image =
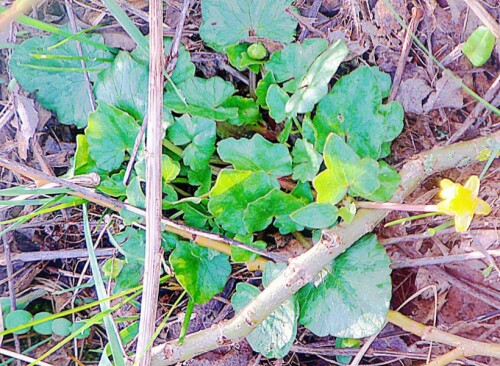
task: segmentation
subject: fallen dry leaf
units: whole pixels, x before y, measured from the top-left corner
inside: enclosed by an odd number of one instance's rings
[[[448,75],[444,75],[436,82],[435,91],[431,93],[427,101],[423,106],[425,113],[435,109],[444,108],[451,108],[458,109],[463,107],[463,95],[462,97],[460,82]]]
[[[431,93],[432,89],[423,79],[417,78],[411,78],[401,82],[399,90],[395,100],[399,101],[403,105],[404,111],[408,113],[421,114],[424,112],[423,104],[423,100]]]
[[[33,100],[30,99],[22,95],[17,95],[15,98],[15,103],[18,120],[18,126],[16,135],[16,139],[18,143],[18,151],[19,155],[23,160],[27,159],[27,152],[29,148],[29,141],[35,134],[39,121],[38,113],[35,108]]]

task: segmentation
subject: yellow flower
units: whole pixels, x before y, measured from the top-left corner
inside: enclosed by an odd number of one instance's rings
[[[463,232],[467,230],[473,218],[474,214],[487,215],[491,212],[491,208],[489,204],[478,197],[480,182],[478,176],[471,176],[463,187],[460,183],[455,183],[448,179],[442,180],[440,184],[441,187],[440,196],[444,200],[437,204],[438,211],[454,217],[456,232]]]

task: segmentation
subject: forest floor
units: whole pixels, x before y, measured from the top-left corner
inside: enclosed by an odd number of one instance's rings
[[[393,78],[400,69],[402,73],[395,98],[405,109],[404,131],[394,142],[388,162],[397,168],[418,152],[447,144],[451,140],[462,141],[489,135],[500,128],[500,119],[486,108],[477,107],[479,103],[451,79],[413,42],[404,39],[407,32],[398,22],[382,0],[323,1],[303,0],[295,3],[301,14],[298,36],[300,41],[308,38],[345,39],[354,61],[361,65],[377,66]],[[474,340],[496,343],[500,342],[500,270],[497,258],[456,260],[455,256],[500,249],[499,230],[500,225],[499,206],[500,166],[497,158],[481,181],[481,197],[492,206],[490,216],[475,218],[467,235],[457,234],[452,228],[443,230],[431,238],[426,230],[445,221],[434,217],[425,218],[390,227],[378,226],[375,232],[389,254],[394,267],[392,272],[393,290],[391,308],[396,309],[403,305],[401,312],[424,324],[431,324],[434,318],[442,330]],[[30,306],[51,307],[55,313],[74,301],[71,292],[55,291],[75,286],[88,276],[86,258],[20,261],[15,258],[23,253],[56,251],[61,255],[68,250],[85,248],[81,210],[74,208],[38,216],[20,226],[6,236],[11,250],[10,258],[6,257],[4,246],[0,246],[0,297],[7,296],[9,281],[14,285],[17,295],[42,288],[50,293]],[[490,60],[481,67],[474,67],[460,51],[460,46],[482,22],[463,0],[429,0],[411,1],[389,0],[397,12],[438,60],[480,96],[484,97],[500,75],[500,50],[497,43]],[[3,50],[0,60],[0,154],[49,174],[59,176],[69,170],[76,147],[77,128],[59,124],[55,116],[40,106],[32,94],[20,92],[34,102],[38,125],[22,129],[17,115],[11,112],[12,100],[7,50]],[[186,362],[190,365],[325,365],[335,363],[331,337],[318,337],[299,326],[296,343],[283,360],[268,360],[254,353],[245,340],[237,348],[216,350]],[[370,349],[385,352],[388,356],[366,356],[361,363],[370,364],[412,365],[427,357],[429,343],[387,324]],[[245,87],[227,69],[227,65],[200,41],[201,4],[195,0],[185,22],[182,41],[190,52],[199,74],[205,77],[221,76],[241,88]],[[97,30],[109,45],[126,50],[134,49],[134,42],[109,15],[100,1],[74,0],[71,4],[79,27],[86,28],[100,24],[106,24]],[[233,292],[236,280],[250,275],[234,270],[224,292],[209,302],[194,309],[195,317],[188,331],[195,331],[232,317],[234,313],[228,300]],[[407,203],[432,204],[440,180],[445,177],[460,182],[481,173],[485,163],[477,163],[431,176],[408,198]],[[33,11],[35,17],[45,22],[60,25],[69,22],[64,1],[46,0]],[[124,9],[144,33],[148,34],[147,1],[133,0],[123,2]],[[182,1],[166,0],[165,36],[173,36],[182,9]],[[298,255],[304,250],[294,237],[275,234],[275,244],[285,255]],[[45,360],[55,365],[67,365],[74,352],[74,344],[70,343]],[[3,168],[0,172],[0,186],[27,185],[30,181]],[[168,291],[161,292],[160,311],[164,312],[176,298],[180,288],[172,281]],[[12,32],[33,36],[42,32],[16,24],[12,29],[0,31],[0,43],[7,42]],[[180,328],[179,321],[171,321],[160,335],[163,340],[176,338]],[[0,215],[6,219],[30,212],[30,207],[19,207],[6,210],[0,207]],[[500,15],[500,8],[496,0],[480,2],[498,22]],[[500,360],[477,357],[470,361],[456,364],[490,365],[500,364]],[[95,298],[91,286],[78,293],[80,298]],[[56,343],[57,339],[40,346],[35,355],[39,356]],[[118,314],[123,317],[137,315],[137,309],[132,306]],[[500,95],[498,86],[489,101],[498,108]],[[98,347],[102,333],[98,330],[91,343],[87,348]],[[103,210],[96,206],[91,208],[95,225]],[[432,353],[441,354],[450,348],[435,343]],[[15,350],[13,338],[5,338],[3,348]],[[8,279],[6,263],[12,263],[15,276]],[[436,265],[427,259],[441,256],[446,263]],[[392,213],[385,221],[405,217],[403,213]],[[176,314],[181,319],[187,302],[182,302]],[[407,58],[401,57],[404,47],[410,47]],[[10,358],[0,355],[0,364]]]

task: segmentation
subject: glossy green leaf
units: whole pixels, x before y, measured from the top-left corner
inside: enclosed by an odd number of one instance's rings
[[[287,102],[285,112],[293,116],[299,113],[304,113],[311,112],[316,104],[328,93],[328,84],[342,62],[348,54],[349,50],[343,40],[338,40],[332,44],[329,48],[318,56],[309,68],[307,72],[300,81],[297,90]]]
[[[125,158],[125,152],[131,150],[134,145],[136,137],[139,132],[140,128],[133,117],[118,109],[103,102],[101,102],[95,112],[90,113],[88,121],[88,125],[85,131],[88,143],[90,157],[95,161],[98,168],[108,171],[111,171],[119,168]]]
[[[91,330],[91,328],[86,328],[78,333],[75,337],[77,339],[83,339],[87,338],[90,334]],[[72,333],[79,330],[80,328],[84,327],[86,323],[83,321],[77,321],[72,325],[71,329],[71,333]]]
[[[273,189],[268,193],[253,202],[249,203],[247,208],[244,213],[244,221],[250,233],[265,230],[272,222],[275,217],[277,222],[276,226],[280,228],[283,233],[289,233],[289,232],[304,229],[301,227],[296,227],[289,217],[290,214],[299,208],[303,206],[302,201],[297,198],[278,189]]]
[[[30,312],[23,310],[14,310],[8,314],[5,318],[5,329],[11,329],[16,327],[21,326],[32,321],[32,315]],[[13,333],[19,335],[28,333],[31,327],[27,327],[19,330]]]
[[[87,174],[93,172],[100,174],[106,174],[106,171],[98,168],[96,162],[92,158],[89,153],[89,147],[86,135],[80,134],[76,136],[76,149],[75,154],[72,160],[73,175],[78,175]]]
[[[215,150],[216,128],[215,121],[200,117],[191,117],[187,114],[175,119],[175,123],[169,128],[167,134],[170,141],[179,146],[185,146],[182,154],[184,163],[194,170],[201,170],[207,167],[212,156]]]
[[[220,106],[236,91],[231,83],[225,81],[219,77],[214,77],[207,79],[193,77],[177,85],[177,88],[186,101],[182,101],[179,96],[170,83],[167,84],[164,96],[164,105],[168,108],[178,113],[188,113],[195,116],[203,117],[220,121],[238,117],[238,108],[225,108]]]
[[[115,235],[114,237],[116,241],[121,247],[121,252],[126,258],[127,262],[136,261],[143,261],[145,254],[145,233],[143,230],[135,229],[128,227],[125,230]]]
[[[462,51],[467,57],[475,67],[481,66],[488,61],[491,56],[493,50],[495,45],[496,40],[494,35],[490,31],[487,27],[483,26],[479,26],[469,37],[462,47]]]
[[[275,80],[280,83],[285,83],[284,90],[290,93],[294,93],[297,89],[299,83],[304,76],[311,65],[318,56],[327,49],[328,43],[325,39],[319,38],[307,39],[302,43],[294,43],[287,46],[282,50],[273,53],[269,61],[265,66],[266,70],[273,72]]]
[[[121,170],[120,172],[112,175],[109,178],[102,180],[100,184],[96,189],[101,192],[109,196],[116,197],[126,196],[126,187],[123,182],[125,171]]]
[[[208,165],[204,168],[199,170],[190,170],[188,173],[188,181],[190,185],[195,186],[200,186],[195,192],[195,196],[203,195],[209,192],[211,188],[212,180],[212,173],[211,169]]]
[[[106,279],[113,279],[117,277],[123,268],[124,264],[124,261],[120,259],[116,258],[110,258],[102,265],[101,269]]]
[[[380,186],[373,194],[364,196],[367,199],[373,201],[387,201],[392,198],[398,187],[401,182],[401,178],[395,169],[390,166],[390,165],[383,161],[379,161],[379,166],[378,179],[380,182]]]
[[[392,292],[390,272],[390,261],[384,248],[378,243],[375,235],[369,234],[363,237],[343,254],[336,258],[332,265],[327,266],[319,283],[306,285],[299,291],[300,315],[300,323],[304,325],[317,336],[325,336],[329,335],[346,338],[362,338],[370,336],[377,332],[384,326]]]
[[[205,0],[202,4],[202,16],[203,22],[200,28],[200,35],[204,42],[213,48],[220,51],[226,47],[237,44],[247,39],[252,36],[277,41],[284,44],[292,42],[294,38],[297,21],[290,15],[286,11],[287,8],[292,8],[292,0]]]
[[[176,84],[181,83],[184,81],[193,77],[195,73],[195,65],[191,62],[191,58],[189,52],[183,43],[180,43],[179,48],[177,55],[177,59],[176,66],[171,75],[170,74],[170,79]],[[147,65],[149,64],[149,51],[137,47],[131,54],[133,58]],[[169,55],[172,43],[172,38],[166,36],[163,40],[164,50],[164,55]],[[147,98],[147,92],[146,95]]]
[[[56,335],[61,337],[65,337],[72,333],[71,332],[72,322],[65,318],[58,318],[53,320],[52,325],[52,332]]]
[[[290,216],[293,221],[303,226],[313,229],[322,229],[332,227],[336,222],[338,218],[338,210],[335,206],[328,203],[312,203],[293,212]]]
[[[380,184],[378,177],[379,164],[374,160],[369,158],[360,159],[358,155],[344,141],[339,135],[331,134],[327,139],[324,150],[324,159],[327,169],[319,174],[314,180],[313,184],[317,192],[317,203],[329,203],[333,205],[337,204],[348,192],[352,196],[358,196],[365,197],[371,195],[379,188]]]
[[[276,84],[276,81],[272,72],[268,71],[262,79],[258,81],[257,86],[255,93],[257,97],[257,101],[260,106],[264,108],[268,108],[266,100],[267,95],[269,87],[272,85]]]
[[[295,180],[300,180],[301,182],[312,181],[319,171],[322,161],[322,156],[315,150],[313,145],[303,138],[303,140],[299,139],[295,143],[292,153],[293,161],[293,173],[292,178]]]
[[[180,172],[180,164],[169,156],[162,153],[162,166],[161,170],[162,180],[164,184],[169,183],[177,177]],[[144,150],[137,159],[137,161],[134,165],[134,168],[138,176],[142,181],[146,181],[146,164]]]
[[[258,104],[254,100],[250,98],[246,98],[239,96],[232,96],[227,99],[222,106],[225,108],[238,108],[238,116],[235,118],[231,118],[227,120],[228,123],[235,126],[254,125],[262,119]]]
[[[282,358],[287,355],[295,340],[297,329],[298,306],[296,301],[292,298],[287,300],[276,310],[260,324],[246,337],[253,350],[260,353],[266,357],[273,358]],[[238,283],[236,287],[236,291],[231,300],[234,310],[237,312],[241,310],[261,293],[258,288],[248,283]]]
[[[360,157],[370,157],[374,159],[378,159],[385,156],[387,149],[382,150],[383,145],[391,142],[401,133],[403,126],[403,110],[400,104],[394,101],[384,105],[381,100],[389,95],[390,87],[390,75],[381,72],[375,67],[369,67],[363,66],[344,76],[336,83],[329,94],[319,103],[314,121],[314,125],[317,132],[317,149],[321,151],[328,135],[333,132],[346,137],[348,143]]]
[[[51,335],[52,333],[52,324],[53,320],[49,320],[42,323],[33,326],[33,330],[38,333],[44,335]],[[37,321],[54,315],[48,312],[41,312],[36,314],[33,318],[33,321]]]
[[[125,257],[125,261],[121,270],[115,279],[115,285],[113,289],[113,295],[139,285],[140,281],[142,280],[143,272],[145,249],[145,232],[142,230],[138,230],[128,227],[125,230],[113,236],[115,240],[121,248],[121,252]]]
[[[87,118],[92,108],[84,75],[75,42],[71,40],[61,44],[54,48],[50,48],[65,38],[54,34],[46,37],[32,37],[14,49],[9,65],[13,75],[19,83],[26,91],[36,93],[37,99],[43,107],[56,113],[61,123],[83,128],[87,125]],[[82,52],[86,58],[86,66],[92,80],[95,78],[96,72],[108,66],[113,57],[109,52],[98,49],[82,42]],[[97,42],[102,42],[102,37],[96,34],[79,36]]]
[[[285,107],[289,99],[289,97],[287,93],[277,85],[274,84],[269,87],[266,98],[266,104],[268,107],[270,116],[278,123],[283,122],[286,118],[288,114],[285,112]]]
[[[105,102],[128,113],[137,120],[142,120],[146,114],[148,98],[148,79],[149,73],[147,64],[139,62],[132,58],[128,52],[121,51],[117,55],[113,64],[106,70],[98,75],[94,88],[97,99],[101,102]]]
[[[299,199],[305,204],[308,204],[314,201],[314,198],[310,184],[308,182],[304,182],[298,181],[297,184],[290,194]]]
[[[214,296],[223,290],[228,278],[231,273],[231,267],[227,255],[218,253],[214,255],[209,249],[189,242],[179,242],[175,249],[171,254],[169,260],[174,270],[175,275],[178,281],[189,294],[196,304],[202,304],[208,301]]]
[[[275,144],[267,140],[262,135],[256,134],[250,139],[243,138],[238,140],[233,138],[223,140],[218,143],[217,151],[221,159],[232,164],[236,169],[241,170],[263,171],[275,176],[280,177],[292,174],[292,159],[288,150],[283,144]]]
[[[115,284],[112,291],[113,294],[118,294],[124,291],[137,286],[141,283],[144,270],[144,265],[142,262],[132,261],[124,264],[124,266],[115,280]]]
[[[249,232],[243,220],[245,211],[248,205],[271,191],[280,187],[277,179],[262,171],[257,172],[223,169],[218,176],[216,182],[209,195],[208,210],[215,216],[217,224],[226,230],[233,233],[244,235]]]
[[[259,255],[250,251],[235,246],[231,246],[231,258],[233,262],[238,263],[243,263],[252,261],[256,259]],[[235,235],[234,239],[240,242],[248,245],[258,249],[265,250],[267,245],[264,241],[260,240],[253,242],[253,236],[254,235],[250,234],[245,236],[239,235]]]

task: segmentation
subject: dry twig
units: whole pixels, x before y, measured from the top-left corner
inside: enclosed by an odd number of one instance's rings
[[[146,155],[146,206],[146,243],[143,280],[143,293],[141,307],[138,339],[136,354],[136,362],[139,361],[139,366],[149,366],[151,362],[151,353],[150,342],[155,330],[156,314],[158,298],[161,261],[163,254],[161,243],[162,189],[161,163],[162,159],[162,122],[163,100],[163,33],[162,29],[163,19],[163,0],[151,0],[149,4],[149,23],[150,27],[149,50],[149,78],[148,117]]]

